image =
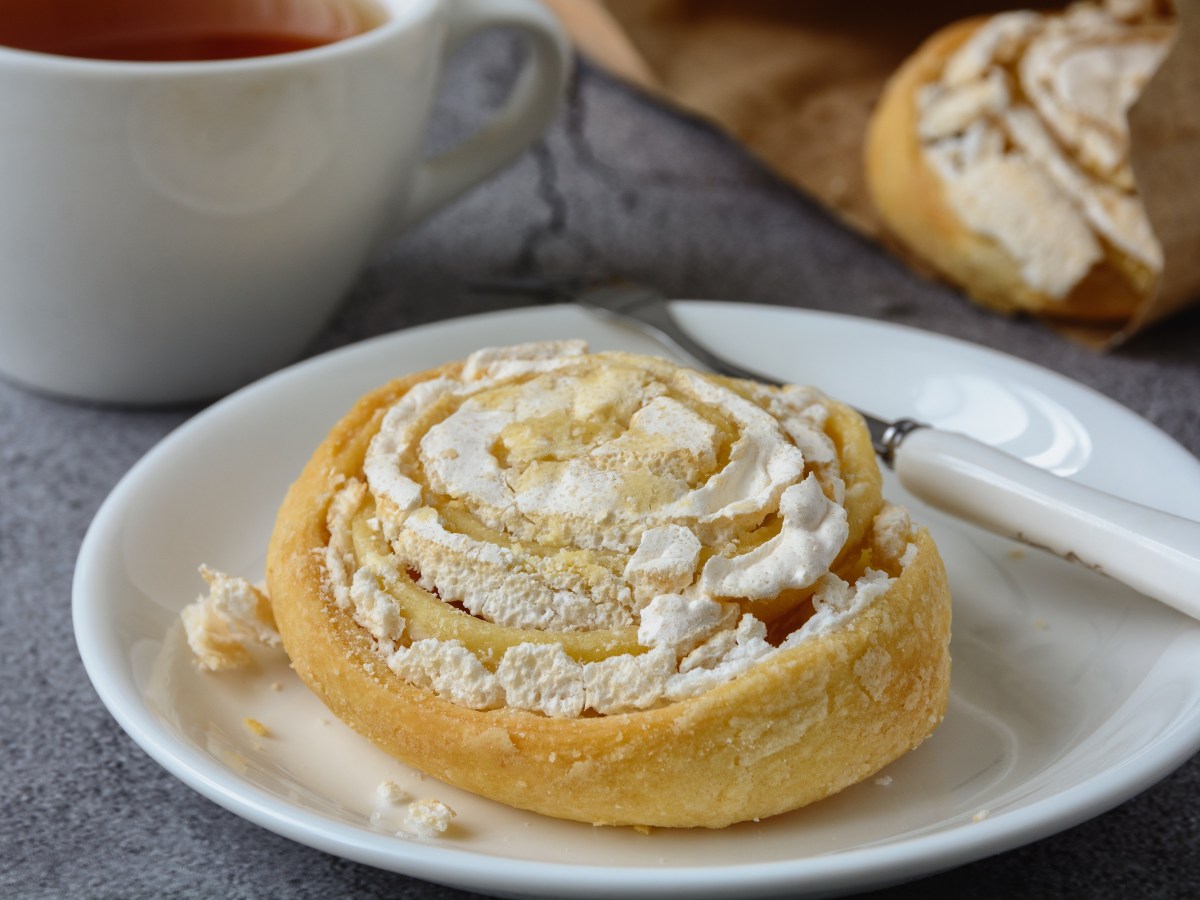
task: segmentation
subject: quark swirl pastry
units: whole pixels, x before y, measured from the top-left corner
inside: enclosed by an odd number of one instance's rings
[[[1028,311],[1063,321],[1122,322],[1150,295],[1162,270],[1162,252],[1139,198],[1130,164],[1127,113],[1167,53],[1174,27],[1169,9],[1153,0],[1110,0],[1106,4],[1079,3],[1060,13],[1017,11],[957,23],[932,36],[888,83],[869,128],[865,160],[869,189],[887,228],[906,246],[982,304],[1005,312]]]
[[[931,537],[881,497],[881,477],[860,416],[811,388],[777,388],[701,374],[659,359],[620,353],[588,354],[582,342],[565,341],[478,351],[464,361],[395,381],[363,397],[320,445],[280,509],[268,557],[268,581],[276,622],[296,671],[337,716],[394,756],[438,778],[513,806],[589,823],[717,827],[797,808],[863,779],[925,739],[942,719],[948,692],[950,605],[944,570]]]

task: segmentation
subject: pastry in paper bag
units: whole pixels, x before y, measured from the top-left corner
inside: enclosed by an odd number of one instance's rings
[[[868,131],[865,160],[869,189],[888,230],[911,252],[983,304],[1004,312],[1031,312],[1050,319],[1121,327],[1157,293],[1164,266],[1163,250],[1142,201],[1130,157],[1131,137],[1127,116],[1168,53],[1176,29],[1172,13],[1150,2],[1078,3],[1061,12],[1016,11],[961,21],[946,27],[925,42],[888,83]]]
[[[622,79],[716,123],[777,172],[823,203],[855,230],[882,241],[919,272],[940,274],[997,309],[1029,312],[1051,319],[1060,328],[1099,345],[1119,340],[1191,304],[1200,292],[1200,190],[1192,176],[1200,155],[1200,11],[1193,0],[1176,4],[1120,0],[1016,13],[1001,3],[863,3],[842,9],[824,4],[703,0],[545,0],[559,13],[585,55]],[[1037,273],[1035,287],[1017,281],[1023,263],[1005,260],[1017,272],[981,285],[975,262],[946,264],[959,248],[930,250],[938,235],[912,235],[925,207],[936,205],[945,192],[927,170],[910,180],[930,189],[928,199],[915,186],[870,191],[862,156],[880,155],[867,146],[870,120],[905,118],[916,129],[915,88],[938,82],[945,60],[931,61],[930,46],[945,56],[987,18],[995,15],[1051,21],[1107,18],[1156,44],[1155,49],[1094,46],[1061,58],[1043,48],[1028,63],[1042,102],[1031,102],[1021,84],[1021,60],[999,65],[1026,143],[1049,137],[1054,153],[1072,167],[1028,177],[1046,191],[1070,191],[1081,178],[1099,182],[1101,190],[1074,191],[1108,220],[1100,227],[1054,203],[1078,243],[1071,255],[1043,267],[1062,271]],[[1113,141],[1090,129],[1079,151],[1040,112],[1060,103],[1054,92],[1062,87],[1089,112],[1117,110]],[[883,143],[901,159],[871,165],[904,183],[903,156],[915,157],[922,141],[894,136]],[[905,117],[888,108],[887,96],[903,96],[898,81],[912,88]],[[1008,252],[993,234],[976,241],[998,259]],[[918,209],[893,210],[904,193],[919,196]],[[1134,71],[1110,71],[1114,55],[1119,64],[1133,63]],[[992,75],[978,91],[997,90],[998,75]],[[914,67],[926,73],[922,85],[915,85]],[[1005,151],[1015,139],[1003,133]]]

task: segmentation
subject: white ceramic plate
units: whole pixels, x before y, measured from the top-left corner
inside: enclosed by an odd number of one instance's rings
[[[197,673],[182,642],[176,614],[201,591],[197,563],[258,579],[277,504],[312,449],[358,395],[398,374],[458,358],[480,346],[574,336],[587,337],[595,348],[658,352],[650,342],[621,327],[597,323],[571,307],[529,309],[441,323],[371,340],[288,369],[226,399],[178,429],[135,466],[107,499],[86,536],[77,565],[73,602],[75,633],[89,676],[115,718],[152,757],[200,793],[259,825],[328,852],[417,877],[486,893],[549,896],[745,897],[850,891],[920,876],[1034,840],[1105,810],[1164,776],[1200,748],[1200,626],[1109,580],[912,505],[933,531],[945,558],[955,599],[954,672],[950,711],[936,735],[874,779],[798,812],[715,832],[598,828],[552,820],[482,800],[421,776],[384,756],[329,716],[278,657],[264,656],[246,673],[219,676]],[[675,309],[694,334],[739,361],[827,391],[884,416],[908,415],[965,432],[1083,482],[1181,514],[1200,507],[1200,463],[1165,435],[1104,397],[1040,368],[960,342],[890,325],[834,315],[719,303],[679,303]],[[459,812],[451,831],[437,840],[418,841],[372,820],[376,785],[393,779],[413,796],[441,798]],[[243,723],[250,716],[267,725],[271,736],[257,737]],[[907,500],[893,480],[889,495]]]

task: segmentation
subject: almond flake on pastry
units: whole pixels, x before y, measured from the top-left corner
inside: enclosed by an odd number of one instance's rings
[[[737,616],[738,607],[734,604],[723,604],[704,596],[685,597],[679,594],[660,594],[641,610],[638,637],[640,643],[648,647],[667,646],[679,656],[684,656],[718,629],[727,628]]]
[[[456,640],[442,641],[431,637],[395,649],[387,659],[388,667],[407,681],[419,686],[428,688],[451,701],[473,709],[488,709],[501,706],[504,702],[504,691],[493,673],[487,670],[477,657]]]
[[[527,643],[508,649],[496,669],[496,678],[504,690],[508,706],[539,712],[554,717],[574,717],[580,715],[585,705],[585,684],[583,667],[567,655],[560,644],[539,644]]]
[[[641,602],[646,602],[661,594],[668,594],[683,590],[694,580],[702,546],[692,531],[681,525],[669,524],[648,528],[642,534],[637,547],[625,567],[624,576],[632,587],[634,596]]]

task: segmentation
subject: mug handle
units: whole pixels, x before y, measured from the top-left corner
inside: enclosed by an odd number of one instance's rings
[[[473,34],[494,28],[511,28],[527,41],[532,51],[507,102],[488,126],[455,149],[418,164],[410,194],[391,230],[391,235],[425,217],[517,157],[540,136],[559,111],[571,68],[571,48],[554,15],[537,0],[452,0],[448,5],[448,32],[443,50],[444,61]]]

